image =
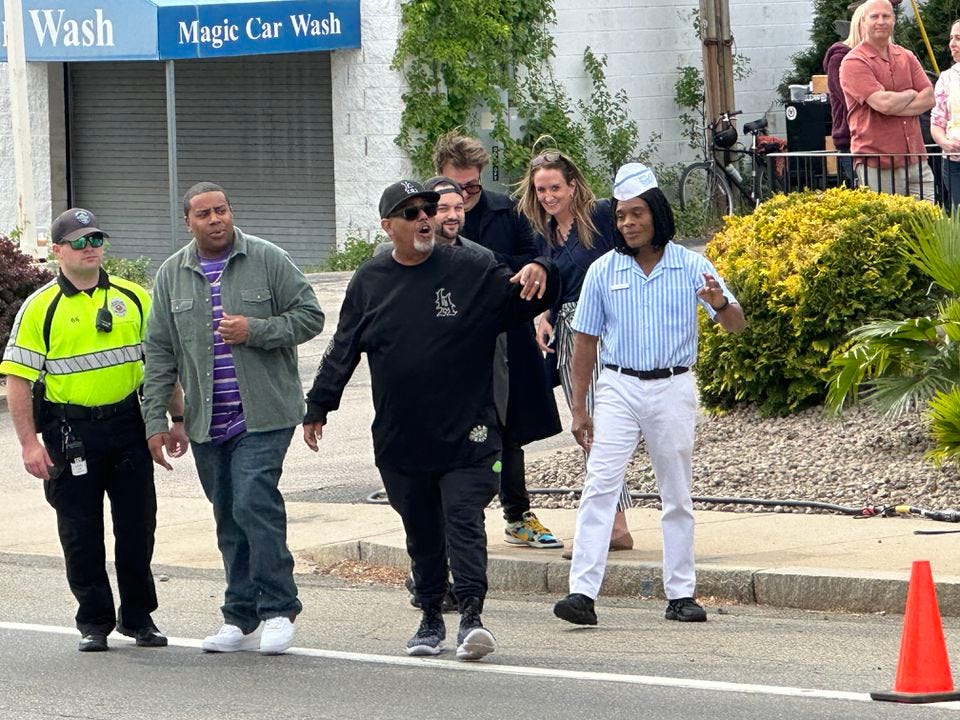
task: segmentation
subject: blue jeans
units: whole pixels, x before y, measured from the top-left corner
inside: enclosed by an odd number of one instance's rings
[[[204,493],[213,505],[218,543],[223,559],[227,585],[222,611],[225,622],[251,633],[263,620],[279,616],[295,617],[302,610],[293,576],[294,560],[286,545],[287,525],[284,501],[278,487],[283,461],[292,438],[294,427],[268,432],[245,432],[221,444],[198,443],[191,446]]]
[[[950,200],[951,212],[954,212],[960,203],[960,161],[953,161],[944,157],[942,175],[945,187],[949,193]]]

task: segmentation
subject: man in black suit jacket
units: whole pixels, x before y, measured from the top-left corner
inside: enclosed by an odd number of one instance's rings
[[[507,523],[504,533],[506,543],[542,548],[563,548],[563,542],[542,525],[530,508],[529,498],[526,488],[523,445],[557,434],[562,430],[554,394],[547,381],[542,356],[536,342],[532,322],[507,330],[509,381],[507,419],[502,436],[503,443],[500,500]],[[458,182],[464,192],[466,222],[461,235],[492,251],[498,260],[516,271],[536,257],[537,252],[532,231],[525,218],[516,212],[514,201],[506,195],[483,189],[480,184],[481,172],[489,161],[489,154],[478,140],[453,131],[441,137],[434,148],[433,159],[436,172]]]

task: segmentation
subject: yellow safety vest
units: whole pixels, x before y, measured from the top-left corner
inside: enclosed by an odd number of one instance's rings
[[[143,356],[142,347],[151,297],[139,285],[118,277],[111,278],[101,269],[99,282],[92,293],[79,291],[62,274],[26,299],[18,312],[0,366],[0,374],[14,375],[34,382],[45,372],[46,400],[55,403],[67,403],[91,407],[111,404],[122,400],[140,387],[143,379]],[[104,332],[96,328],[97,313],[105,304],[112,316],[112,331]]]

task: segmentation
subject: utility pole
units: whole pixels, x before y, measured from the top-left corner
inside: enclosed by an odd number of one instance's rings
[[[32,168],[32,140],[30,132],[25,51],[23,32],[23,17],[21,0],[4,0],[7,59],[12,120],[15,170],[18,199],[18,224],[21,231],[20,242],[21,253],[37,258],[37,236],[34,182]]]
[[[705,118],[708,123],[724,112],[735,110],[734,79],[733,74],[732,41],[729,13],[729,0],[700,0],[700,34],[703,45],[703,59],[705,103]]]

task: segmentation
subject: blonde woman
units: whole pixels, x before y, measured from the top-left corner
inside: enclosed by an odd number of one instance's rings
[[[960,20],[956,20],[951,27],[949,39],[949,50],[955,64],[941,73],[934,90],[935,104],[931,114],[931,133],[935,142],[942,148],[945,156],[943,160],[943,180],[949,192],[951,208],[954,213],[960,204]]]
[[[861,4],[854,12],[850,24],[849,32],[846,39],[835,43],[827,50],[823,62],[823,67],[828,79],[828,88],[832,119],[832,128],[831,133],[836,151],[842,153],[850,153],[850,133],[847,117],[847,109],[844,95],[840,83],[840,64],[849,51],[861,42],[861,23],[864,13],[864,5]],[[841,178],[850,187],[855,186],[855,175],[853,169],[852,156],[838,157],[838,163],[841,173]]]
[[[557,149],[547,149],[532,160],[516,193],[518,200],[517,210],[525,216],[535,230],[541,255],[549,257],[558,267],[562,282],[561,294],[557,302],[541,319],[537,329],[537,343],[546,355],[552,387],[561,384],[569,406],[572,395],[570,367],[573,345],[573,332],[570,326],[587,269],[599,257],[614,248],[612,213],[609,199],[597,200],[582,173],[573,161]],[[628,529],[624,512],[631,504],[629,492],[624,483],[612,532],[610,549],[615,550],[633,548],[633,540]],[[593,389],[592,384],[587,396],[588,412],[592,413]],[[571,545],[563,552],[566,558],[572,551]]]

